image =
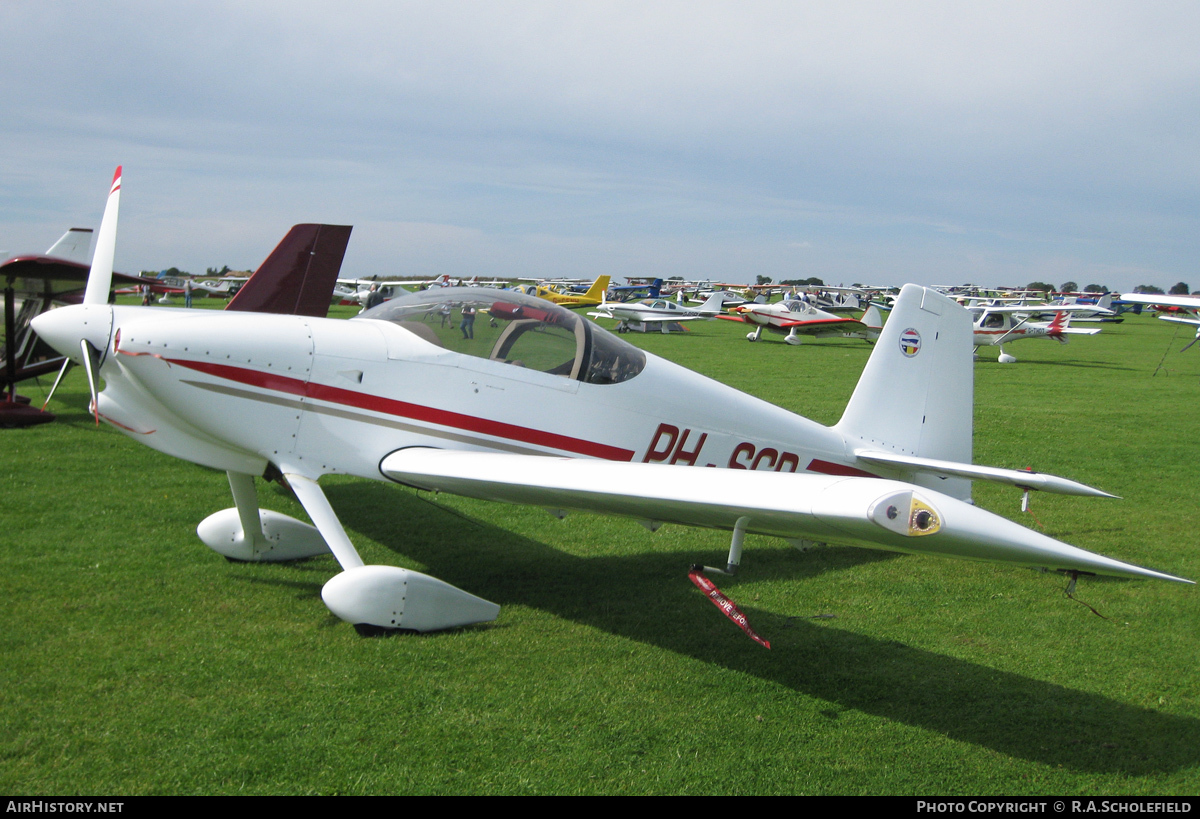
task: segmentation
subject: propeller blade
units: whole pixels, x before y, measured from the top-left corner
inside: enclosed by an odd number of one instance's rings
[[[68,357],[64,362],[48,395],[41,410],[45,411],[49,403],[62,380],[72,365],[72,362]]]
[[[84,304],[107,304],[113,269],[122,172],[122,167],[118,166],[115,172],[96,241],[96,245],[83,301]]]
[[[97,378],[99,354],[95,347],[87,339],[80,339],[83,363],[86,371],[91,399],[91,404],[95,417],[96,425],[99,426]]]

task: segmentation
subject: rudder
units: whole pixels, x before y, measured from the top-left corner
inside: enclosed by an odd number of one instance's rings
[[[972,326],[969,312],[944,295],[910,283],[904,287],[889,316],[843,416],[834,429],[843,435],[850,447],[970,464],[972,460],[973,396]],[[970,498],[970,481],[962,478],[943,478],[915,472],[906,479],[963,500]]]
[[[301,224],[293,227],[224,309],[228,310],[314,316],[324,318],[327,314],[352,227],[316,224]]]

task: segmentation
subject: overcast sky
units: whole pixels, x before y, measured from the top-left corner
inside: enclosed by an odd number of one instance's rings
[[[734,281],[820,277],[828,283],[1101,283],[1116,289],[1200,281],[1200,3],[908,2],[584,2],[180,2],[3,0],[0,4],[0,86],[6,103],[0,125],[0,249],[43,252],[68,226],[97,226],[114,166],[125,167],[117,258],[119,270],[257,266],[293,223],[313,221],[355,225],[343,274],[494,276],[676,275]]]

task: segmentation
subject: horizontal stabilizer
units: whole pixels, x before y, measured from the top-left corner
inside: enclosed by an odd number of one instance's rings
[[[1119,497],[1075,481],[1044,473],[968,464],[877,451],[861,450],[854,453],[859,460],[888,467],[897,467],[930,474],[951,476],[1009,484],[1019,487],[1061,494],[1114,498]]]
[[[1054,539],[942,493],[898,481],[805,473],[781,473],[446,450],[412,447],[388,454],[379,465],[383,475],[406,485],[489,500],[627,516],[642,520],[747,532],[790,538],[1049,569],[1190,582],[1173,576],[1094,554]]]

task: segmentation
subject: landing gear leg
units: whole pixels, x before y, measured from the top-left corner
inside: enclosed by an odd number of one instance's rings
[[[197,534],[205,544],[233,562],[279,562],[303,559],[326,553],[330,550],[316,528],[284,514],[259,508],[257,493],[253,475],[234,472],[226,472],[236,506],[210,515],[197,528]]]
[[[742,516],[737,521],[733,530],[730,548],[727,560],[727,565],[724,569],[706,566],[702,567],[706,573],[714,573],[732,576],[736,574],[740,564],[746,528],[750,521],[750,517]]]

